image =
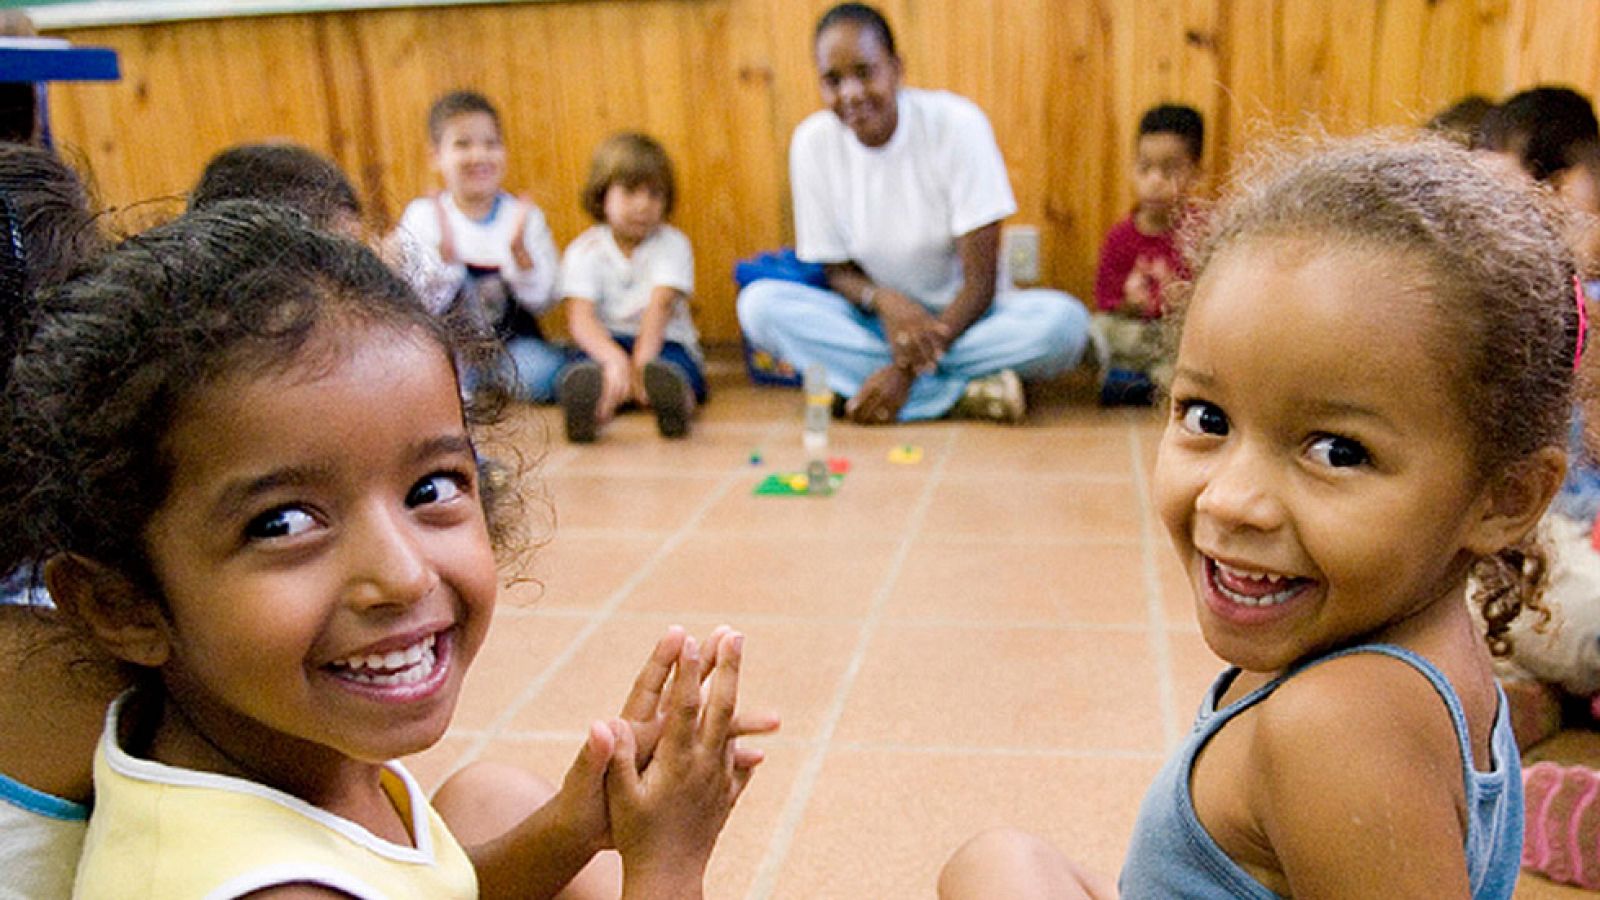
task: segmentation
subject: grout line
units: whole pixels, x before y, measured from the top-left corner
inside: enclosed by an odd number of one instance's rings
[[[724,475],[721,480],[691,513],[680,527],[651,554],[627,580],[612,593],[562,651],[500,712],[457,760],[446,777],[479,758],[490,741],[499,734],[521,709],[531,702],[566,665],[577,656],[593,636],[613,615],[617,609],[665,558],[683,544],[712,507],[726,496],[734,486],[744,481],[743,470],[734,470]]]
[[[952,430],[944,434],[944,446],[910,514],[898,547],[862,625],[856,645],[841,677],[832,702],[819,728],[816,746],[802,764],[776,824],[768,847],[757,868],[746,897],[764,900],[775,892],[779,872],[797,835],[802,818],[815,790],[834,735],[843,716],[848,697],[859,675],[867,650],[884,618],[884,609],[908,557],[913,543],[921,529],[935,490],[941,481],[957,432]]]
[[[1140,520],[1144,592],[1148,619],[1148,640],[1156,670],[1156,683],[1164,744],[1169,751],[1176,747],[1182,732],[1177,717],[1171,646],[1157,561],[1158,535],[1151,504],[1151,492],[1143,464],[1142,443],[1138,428],[1130,427],[1128,431]]]

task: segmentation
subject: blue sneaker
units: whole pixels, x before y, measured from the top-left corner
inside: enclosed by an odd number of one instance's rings
[[[1144,373],[1129,369],[1113,368],[1108,370],[1100,389],[1099,402],[1102,407],[1129,406],[1151,406],[1156,392],[1154,382]]]

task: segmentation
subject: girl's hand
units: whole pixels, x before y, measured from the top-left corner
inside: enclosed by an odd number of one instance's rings
[[[616,354],[607,356],[601,364],[603,377],[602,393],[597,408],[597,417],[600,423],[608,422],[613,418],[617,410],[630,396],[632,389],[632,369],[629,357],[618,349]]]
[[[640,766],[640,748],[632,727],[619,718],[610,724],[616,742],[607,773],[607,798],[613,837],[624,862],[625,896],[642,895],[699,896],[704,870],[717,838],[761,754],[749,750],[741,766],[735,743],[734,722],[743,635],[724,631],[707,649],[711,678],[702,699],[700,648],[692,638],[686,639],[679,651],[665,705],[664,727],[654,753],[645,765]]]
[[[920,305],[900,292],[879,287],[874,296],[895,365],[902,369],[919,374],[933,373],[942,358],[950,339],[949,328]]]

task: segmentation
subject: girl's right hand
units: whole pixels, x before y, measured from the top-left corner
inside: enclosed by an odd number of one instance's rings
[[[928,374],[936,369],[950,340],[948,327],[919,304],[897,291],[881,287],[876,289],[875,297],[879,316],[896,366],[918,374]]]
[[[632,726],[618,718],[610,724],[617,743],[607,773],[606,789],[612,836],[624,864],[624,897],[664,896],[699,897],[705,868],[718,836],[753,769],[749,754],[760,752],[736,749],[735,709],[744,636],[724,631],[706,646],[711,678],[702,699],[700,649],[691,637],[683,642],[665,701],[665,722],[659,741],[647,765],[639,766],[639,747]]]

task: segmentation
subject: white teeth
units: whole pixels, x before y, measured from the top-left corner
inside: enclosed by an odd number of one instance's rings
[[[432,671],[436,658],[433,650],[436,640],[436,635],[429,635],[422,640],[404,649],[382,654],[355,656],[332,662],[332,666],[349,670],[351,679],[361,683],[386,685],[414,683],[423,679]]]
[[[1240,569],[1217,561],[1217,568],[1230,577],[1239,580],[1245,580],[1263,582],[1269,585],[1275,585],[1284,581],[1286,577],[1276,573]]]

